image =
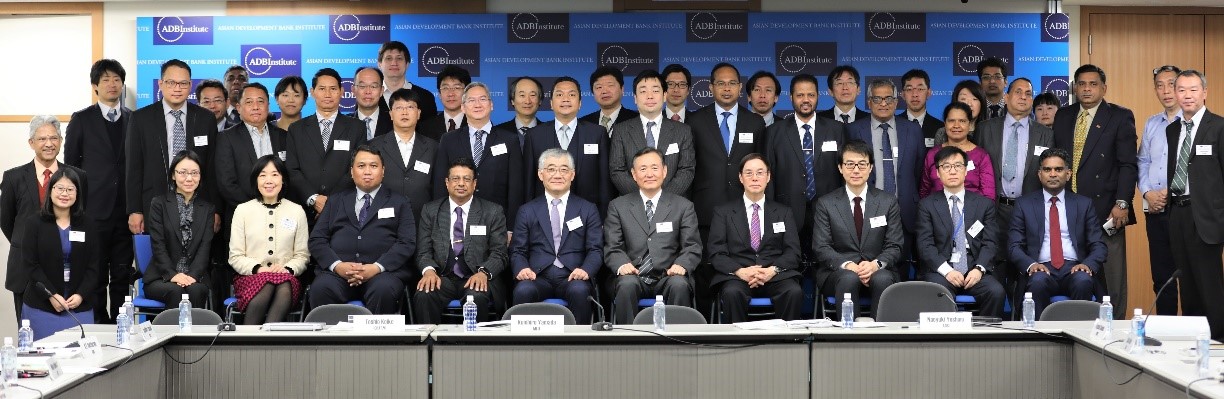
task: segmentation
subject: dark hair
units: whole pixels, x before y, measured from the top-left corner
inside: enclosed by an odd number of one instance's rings
[[[760,160],[764,164],[767,171],[771,171],[771,167],[768,161],[764,156],[759,153],[754,152],[746,155],[742,158],[740,162],[739,167],[740,172],[742,172],[748,162],[754,160]]]
[[[538,102],[542,102],[544,93],[543,92],[544,89],[540,81],[532,77],[527,76],[523,76],[517,78],[512,81],[509,87],[510,92],[509,95],[512,100],[515,96],[513,91],[514,91],[518,83],[525,80],[532,82],[537,86],[537,98]]]
[[[335,69],[329,68],[322,68],[317,71],[313,76],[311,82],[311,89],[317,87],[319,78],[324,76],[331,77],[336,80],[338,86],[341,82],[341,78],[339,74]]]
[[[849,73],[851,74],[856,85],[860,84],[861,77],[857,69],[850,65],[840,65],[833,68],[833,70],[828,74],[827,81],[827,87],[832,88],[837,77],[838,77],[844,73]]]
[[[1102,84],[1106,84],[1106,75],[1104,71],[1100,68],[1092,64],[1085,64],[1075,70],[1073,77],[1075,82],[1079,80],[1079,76],[1084,73],[1091,73],[1095,72],[1099,75]]]
[[[399,41],[388,41],[381,45],[378,51],[378,61],[381,62],[384,55],[387,51],[396,50],[402,52],[410,64],[411,62],[411,54],[406,45]]]
[[[984,69],[990,67],[995,67],[1000,68],[1001,73],[1004,77],[1008,76],[1006,65],[1002,60],[996,57],[990,57],[980,61],[976,66],[978,79],[982,79]]]
[[[169,182],[171,186],[175,185],[173,178],[175,174],[175,167],[184,160],[190,160],[196,163],[200,168],[202,174],[205,171],[204,166],[199,157],[194,151],[189,149],[181,151],[174,156],[169,165],[170,165],[168,176],[169,176]],[[201,182],[202,180],[203,175],[201,175]]]
[[[421,101],[420,96],[416,91],[404,88],[400,88],[391,93],[388,104],[388,108],[390,108],[398,101],[409,101],[415,103],[419,109]]]
[[[949,115],[952,110],[960,110],[965,113],[968,118],[972,119],[972,109],[968,104],[958,101],[954,100],[946,106],[943,112],[943,119],[946,121]]]
[[[807,82],[811,83],[815,86],[817,91],[819,92],[819,86],[818,81],[813,75],[805,73],[801,73],[792,77],[790,84],[790,91],[792,94],[795,90],[795,88],[798,83]]]
[[[453,65],[446,65],[436,76],[436,85],[438,90],[440,91],[443,80],[449,78],[458,80],[465,87],[470,84],[472,80],[470,72],[464,68]]]
[[[384,76],[383,72],[379,69],[375,67],[367,66],[361,66],[356,69],[353,76],[354,78],[354,85],[358,74],[365,70],[372,70],[376,72],[378,76],[379,82],[381,82],[384,80]]]
[[[1007,92],[1011,93],[1010,92],[1013,86],[1016,82],[1021,81],[1028,82],[1032,87],[1032,82],[1028,78],[1022,77],[1018,77],[1009,82],[1009,83],[1007,87]]]
[[[915,78],[922,79],[929,90],[930,86],[931,87],[929,74],[924,70],[920,69],[911,69],[902,75],[901,82],[904,87],[905,82]]]
[[[664,78],[656,71],[652,69],[647,69],[638,73],[635,77],[632,83],[633,83],[632,89],[635,93],[638,84],[647,79],[654,79],[658,81],[661,85],[664,83]]]
[[[934,160],[933,167],[938,168],[940,163],[954,155],[960,155],[963,162],[968,162],[967,154],[962,150],[955,146],[945,146],[936,152]]]
[[[229,95],[228,91],[224,87],[223,83],[218,80],[214,79],[206,79],[198,84],[195,90],[197,101],[201,96],[202,91],[207,88],[214,88],[218,89],[223,93],[223,97],[228,101]]]
[[[309,95],[305,81],[299,76],[292,75],[281,78],[276,85],[274,91],[274,95],[278,96],[295,86],[300,87],[304,98],[308,97]]]
[[[191,69],[189,65],[183,61],[176,59],[171,59],[162,63],[160,70],[160,76],[164,76],[168,68],[173,67],[178,67],[187,70],[188,74],[191,75]]]
[[[870,145],[864,141],[855,139],[853,140],[848,140],[837,154],[837,163],[840,164],[844,162],[844,155],[847,153],[853,153],[866,156],[869,164],[874,165],[874,151]]]
[[[718,70],[724,68],[731,68],[735,73],[737,81],[741,75],[737,68],[733,65],[729,63],[725,62],[718,62],[711,70],[710,76],[712,81],[713,77]]]
[[[780,82],[773,73],[762,70],[756,72],[749,78],[745,87],[745,91],[750,93],[757,81],[763,78],[769,78],[775,84],[775,95],[780,96],[781,89]]]
[[[633,154],[631,161],[631,165],[639,158],[645,155],[650,154],[654,154],[658,156],[661,160],[664,159],[663,153],[657,149],[652,147],[645,147]]]
[[[223,75],[228,74],[233,71],[238,70],[243,71],[241,72],[246,73],[248,72],[246,68],[241,65],[233,65],[229,67],[228,67],[224,73]]]
[[[364,152],[370,153],[376,155],[379,159],[379,165],[385,165],[381,151],[377,148],[368,144],[361,144],[352,151],[352,155],[350,159],[350,168],[355,162],[356,158],[359,153]]]
[[[1038,95],[1034,98],[1033,107],[1035,108],[1040,105],[1051,105],[1057,107],[1061,107],[1061,103],[1057,96],[1054,93],[1046,92]]]
[[[104,72],[112,72],[120,77],[121,81],[125,81],[126,77],[126,72],[122,65],[117,61],[113,59],[100,59],[91,65],[90,76],[91,85],[98,85]]]
[[[581,87],[579,82],[575,79],[569,76],[561,76],[556,79],[553,84],[552,90],[555,91],[558,85],[563,82],[570,82],[574,84],[579,92],[579,95],[581,95]]]
[[[477,168],[472,159],[467,157],[463,157],[452,161],[447,170],[448,172],[447,176],[449,176],[449,171],[457,167],[461,167],[469,169],[473,172],[473,179],[477,179],[475,173]]]
[[[1153,80],[1161,73],[1166,72],[1172,72],[1176,75],[1179,75],[1181,73],[1181,69],[1176,66],[1170,65],[1165,65],[1153,69]]]
[[[616,80],[619,85],[624,86],[624,77],[621,70],[610,66],[601,66],[594,70],[590,76],[589,84],[592,88],[598,79],[605,76],[611,76]]]
[[[692,78],[691,73],[687,68],[680,64],[669,64],[660,73],[666,80],[666,76],[678,72],[683,74],[685,81],[686,85],[691,85]]]
[[[265,100],[269,100],[268,91],[266,87],[260,83],[248,83],[244,85],[240,91],[236,100],[240,101],[244,98],[245,90],[248,88],[254,88],[262,91],[265,96]]]
[[[963,89],[969,90],[970,94],[976,98],[980,102],[979,115],[972,115],[971,111],[969,116],[971,120],[980,121],[985,119],[984,117],[987,113],[981,111],[985,110],[987,103],[983,89],[979,82],[974,80],[961,80],[954,88],[952,92],[952,100],[955,101],[959,96],[960,91]]]
[[[70,215],[74,218],[82,215],[84,210],[85,194],[82,189],[81,182],[81,176],[73,167],[62,167],[50,177],[47,189],[47,194],[42,202],[39,213],[45,220],[54,220],[53,199],[52,186],[57,182],[63,178],[67,178],[73,185],[76,190],[77,196],[75,201],[70,208]]]
[[[288,190],[290,181],[285,163],[275,154],[270,154],[258,158],[254,163],[249,177],[249,181],[257,194],[259,190],[258,178],[262,171],[268,164],[272,164],[275,169],[282,176],[282,186],[280,191],[277,195],[277,200],[281,199]],[[260,198],[258,195],[256,198]]]
[[[1055,158],[1053,157],[1061,158],[1066,166],[1071,166],[1071,157],[1066,150],[1060,148],[1056,148],[1052,147],[1047,149],[1040,154],[1039,161],[1039,165],[1049,158]]]

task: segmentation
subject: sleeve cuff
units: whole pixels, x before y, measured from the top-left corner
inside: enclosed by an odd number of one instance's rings
[[[853,262],[850,262],[848,261],[841,264],[840,269],[847,269],[847,266],[853,264]]]
[[[983,275],[987,274],[988,270],[982,265],[975,265],[975,268],[979,270]]]
[[[374,265],[378,267],[380,271],[380,273],[382,273],[386,272],[385,267],[379,263],[375,261]]]
[[[422,275],[423,275],[427,272],[436,269],[432,266],[426,266],[422,271]],[[436,271],[435,272],[436,274]]]
[[[1030,264],[1025,270],[1026,273],[1028,273],[1032,272],[1032,268],[1034,264],[1035,266],[1037,263],[1033,263],[1033,264]]]
[[[947,262],[943,262],[937,269],[937,272],[942,275],[945,276],[950,272],[954,270]]]
[[[338,261],[334,261],[328,268],[328,270],[334,272],[335,267],[340,263],[342,262]]]

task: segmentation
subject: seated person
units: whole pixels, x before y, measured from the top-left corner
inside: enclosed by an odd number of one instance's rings
[[[300,294],[301,288],[298,278],[305,270],[310,256],[308,249],[309,232],[305,211],[301,206],[283,198],[287,169],[276,154],[259,157],[254,163],[248,183],[260,197],[238,205],[234,212],[231,227],[228,263],[235,270],[234,293],[238,300],[237,309],[244,312],[244,324],[254,325],[283,321]]]
[[[647,146],[633,155],[630,173],[637,187],[637,192],[632,192],[615,199],[610,203],[604,229],[604,263],[615,274],[610,291],[614,292],[614,324],[631,324],[638,311],[637,303],[641,298],[662,295],[666,304],[693,307],[693,293],[692,273],[700,263],[702,251],[694,205],[681,196],[663,191],[663,183],[669,173],[661,151]]]
[[[591,319],[591,303],[586,299],[592,292],[591,279],[601,266],[603,237],[602,222],[597,207],[592,203],[573,194],[570,190],[575,174],[573,158],[569,152],[559,147],[545,150],[539,158],[537,172],[546,194],[523,205],[516,220],[510,248],[510,260],[516,283],[513,293],[513,304],[536,302],[549,298],[564,298],[577,321],[584,322]]]
[[[146,219],[146,229],[150,237],[153,255],[143,277],[145,297],[164,303],[167,307],[174,308],[181,300],[183,294],[187,294],[193,306],[203,308],[208,297],[210,252],[214,231],[214,217],[216,213],[214,206],[198,196],[202,184],[200,159],[192,150],[186,150],[178,153],[170,164],[174,191],[171,195],[153,197]]]
[[[1061,149],[1048,149],[1042,153],[1038,172],[1043,190],[1027,194],[1017,199],[1009,233],[1009,258],[1013,265],[1028,275],[1025,291],[1033,294],[1037,319],[1054,295],[1065,295],[1075,300],[1092,300],[1095,287],[1094,275],[1100,271],[1107,256],[1107,249],[1090,199],[1064,189],[1071,176],[1069,153]]]
[[[450,164],[444,182],[448,195],[425,204],[418,232],[421,242],[417,260],[422,276],[418,284],[414,304],[415,323],[428,324],[440,324],[442,312],[452,300],[466,301],[466,296],[472,296],[477,307],[477,322],[489,321],[490,307],[503,303],[499,278],[508,264],[506,218],[503,208],[492,201],[473,196],[477,188],[476,165],[468,158],[458,158]]]
[[[313,307],[359,300],[374,314],[399,314],[398,302],[404,291],[404,281],[409,275],[411,257],[416,247],[416,228],[407,197],[383,187],[384,165],[381,153],[373,147],[364,144],[356,147],[351,163],[351,174],[355,187],[335,192],[326,203],[311,233],[308,245],[319,266],[309,294],[309,303]]]
[[[873,310],[878,305],[880,296],[887,287],[898,281],[896,268],[901,259],[904,240],[897,197],[867,184],[868,178],[872,175],[874,152],[868,144],[860,140],[849,140],[839,152],[838,167],[846,184],[844,190],[837,190],[818,198],[814,207],[813,250],[817,260],[814,279],[823,294],[834,294],[839,303],[847,292],[857,304],[860,291],[870,288]]]
[[[28,219],[23,226],[24,245],[20,249],[23,253],[22,274],[28,276],[29,281],[22,298],[22,318],[30,320],[36,341],[68,328],[75,328],[77,322],[65,312],[72,311],[77,319],[89,320],[94,305],[93,300],[100,273],[98,239],[96,231],[92,229],[84,212],[83,192],[79,188],[83,177],[73,168],[62,168],[50,176],[45,198],[38,213],[34,215],[22,215]],[[44,288],[54,296],[49,298]]]
[[[980,306],[981,315],[1002,318],[1006,292],[995,276],[993,262],[999,246],[994,201],[967,189],[965,182],[967,159],[965,151],[953,146],[946,146],[938,149],[933,159],[943,188],[920,200],[916,230],[916,240],[921,263],[927,270],[924,280],[942,285],[954,294],[965,292],[974,297]]]
[[[799,319],[803,295],[799,270],[801,253],[798,226],[789,207],[774,201],[765,201],[765,193],[771,172],[764,156],[752,152],[741,160],[739,179],[744,188],[744,197],[715,208],[709,234],[708,250],[711,264],[716,271],[711,280],[712,291],[717,292],[725,319],[731,323],[747,321],[747,306],[752,296],[768,296],[771,300],[776,316],[784,320]]]

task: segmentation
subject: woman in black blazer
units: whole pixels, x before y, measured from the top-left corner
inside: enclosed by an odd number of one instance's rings
[[[179,153],[171,162],[171,182],[175,188],[173,194],[153,198],[146,220],[146,229],[150,237],[153,255],[143,277],[146,298],[162,302],[168,307],[176,307],[184,293],[188,295],[193,307],[204,307],[208,294],[208,271],[210,248],[214,233],[213,228],[214,206],[197,196],[201,183],[201,162],[194,152],[187,150]]]
[[[49,336],[58,331],[77,326],[73,319],[65,310],[72,311],[77,318],[91,320],[94,296],[99,270],[98,235],[87,226],[83,198],[84,193],[80,191],[81,175],[69,168],[62,168],[50,177],[50,186],[38,214],[29,216],[29,220],[24,226],[23,273],[30,278],[23,295],[22,317],[30,321],[36,340]]]

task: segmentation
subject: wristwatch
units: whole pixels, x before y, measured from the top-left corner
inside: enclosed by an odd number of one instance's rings
[[[1128,202],[1124,200],[1117,200],[1115,203],[1118,208],[1123,210],[1127,210],[1129,207]]]
[[[781,269],[775,265],[776,266],[771,266],[770,269],[776,274],[780,273],[781,271]]]
[[[886,261],[878,261],[876,262],[879,268],[879,270],[885,270],[888,264]]]
[[[486,268],[482,267],[479,267],[477,271],[486,275],[487,279],[492,279],[492,275],[491,274]]]

